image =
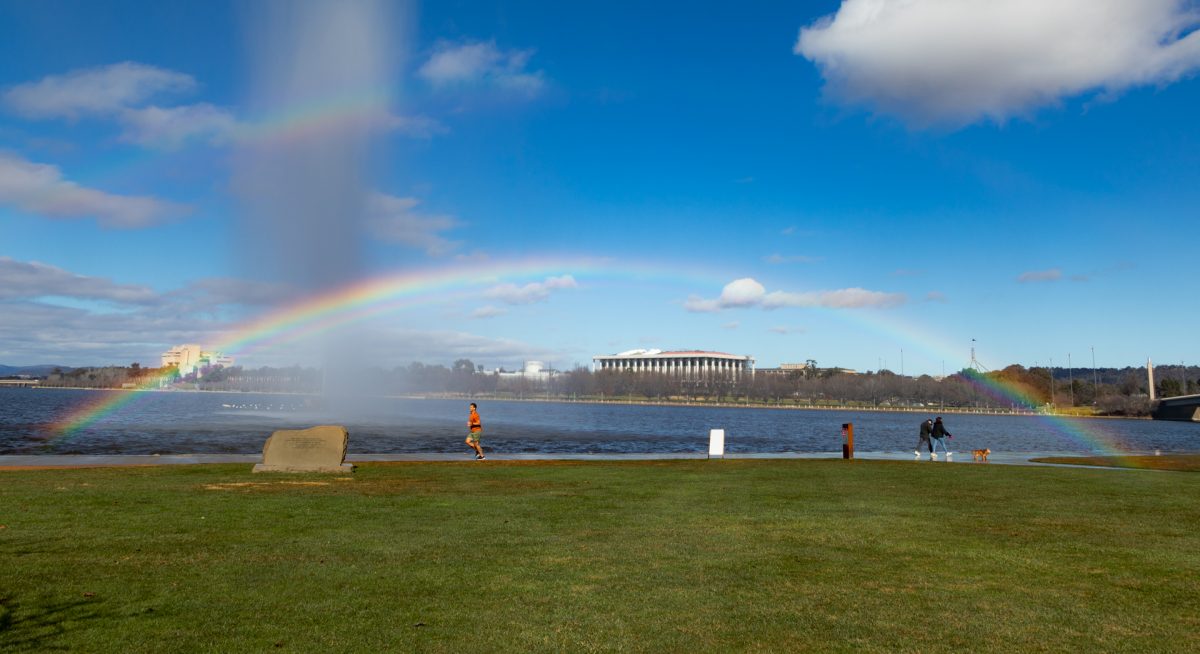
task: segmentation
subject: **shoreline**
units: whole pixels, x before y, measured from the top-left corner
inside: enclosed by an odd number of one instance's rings
[[[0,455],[0,471],[72,469],[89,468],[224,464],[234,463],[251,464],[262,462],[262,454],[153,454],[149,455],[87,454],[63,455]],[[764,460],[824,461],[843,460],[843,453],[835,451],[792,452],[750,452],[728,453],[721,457],[711,457],[703,452],[606,454],[590,453],[488,453],[488,463],[525,464],[576,462],[604,462]],[[1092,469],[1107,469],[1092,466],[1063,463],[1044,463],[1032,460],[1037,458],[1064,457],[1087,459],[1089,453],[1061,451],[992,452],[988,462],[975,462],[969,452],[951,453],[959,456],[932,460],[925,456],[915,457],[908,451],[860,451],[850,460],[875,461],[936,465],[942,464],[1023,466],[1044,467],[1082,467]],[[426,453],[347,453],[345,462],[356,464],[394,464],[459,463],[466,465],[488,465],[474,460],[472,455],[430,452]],[[1151,454],[1131,452],[1132,456]],[[1108,468],[1112,469],[1133,470],[1137,468]]]
[[[831,404],[785,405],[765,403],[648,400],[546,397],[512,397],[483,394],[479,395],[426,393],[422,394],[385,395],[371,396],[379,399],[493,401],[631,406],[645,406],[796,410],[833,411],[879,413],[913,413],[959,415],[992,415],[1115,420],[1152,420],[1151,416],[1082,415],[1073,413],[1045,412],[999,408],[942,407],[852,406]],[[93,387],[39,386],[26,387],[30,390],[73,390],[117,392],[174,393],[219,393],[235,395],[271,395],[322,398],[321,393],[290,391],[257,391],[168,388],[94,388]]]

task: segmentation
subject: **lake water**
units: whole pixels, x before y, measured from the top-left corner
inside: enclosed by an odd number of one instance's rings
[[[302,428],[320,424],[343,424],[351,431],[350,453],[463,453],[468,400],[374,399],[317,403],[306,397],[233,393],[144,392],[102,419],[71,435],[60,436],[52,426],[75,409],[115,395],[114,391],[0,388],[0,454],[121,454],[260,453],[265,439],[276,429]],[[728,453],[769,453],[841,451],[840,424],[855,424],[856,448],[861,451],[900,452],[913,450],[924,414],[906,413],[499,401],[479,400],[486,450],[499,453],[618,454],[706,452],[709,429],[725,428]],[[987,447],[997,452],[1100,452],[1099,441],[1131,452],[1200,452],[1200,424],[1142,420],[1045,418],[1041,416],[945,415],[946,426],[955,436],[950,449],[961,452]]]

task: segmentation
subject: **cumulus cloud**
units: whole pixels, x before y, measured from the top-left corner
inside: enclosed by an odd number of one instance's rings
[[[441,233],[459,227],[459,221],[451,215],[430,215],[414,211],[421,201],[411,197],[398,197],[376,192],[368,198],[368,214],[367,225],[373,235],[381,240],[397,243],[420,249],[433,256],[440,256],[457,248],[461,243],[444,238]]]
[[[293,288],[262,281],[217,278],[194,281],[183,288],[159,293],[148,288],[80,274],[50,265],[0,256],[0,361],[10,364],[112,365],[138,361],[145,365],[157,365],[159,355],[171,345],[184,342],[219,343],[233,333],[244,332],[245,323],[236,322],[261,312],[255,310],[297,297]],[[394,320],[382,319],[364,324],[359,345],[381,355],[374,363],[381,366],[402,365],[415,360],[445,362],[464,357],[480,362],[504,363],[529,359],[560,360],[565,354],[515,341],[459,332],[418,331],[394,328]],[[285,346],[227,352],[246,365],[313,365],[310,348],[297,348],[291,340]],[[53,299],[63,297],[86,301],[80,306],[64,306]],[[563,281],[551,281],[549,286],[563,286]]]
[[[150,102],[163,96],[194,92],[200,86],[191,75],[135,62],[124,62],[119,64],[78,70],[11,87],[0,96],[0,102],[11,111],[26,118],[39,119],[97,117],[114,121],[122,127],[121,140],[148,147],[172,149],[194,140],[214,145],[223,145],[255,131],[254,126],[240,121],[230,110],[207,103],[162,106]],[[373,130],[426,139],[446,132],[447,128],[435,119],[421,115],[405,115],[380,110],[360,117]]]
[[[205,103],[167,108],[154,106],[124,111],[119,115],[125,129],[122,140],[143,145],[171,148],[179,147],[189,140],[198,139],[214,144],[226,143],[235,135],[238,125],[236,118],[227,110]]]
[[[186,206],[149,197],[117,195],[85,187],[63,178],[61,171],[54,165],[31,162],[12,154],[0,153],[0,205],[8,204],[22,211],[48,218],[69,219],[93,217],[104,227],[117,228],[141,228],[161,223],[189,212]]]
[[[1045,282],[1051,282],[1060,280],[1063,275],[1061,270],[1057,268],[1038,271],[1029,271],[1021,273],[1017,278],[1018,283]]]
[[[190,92],[198,85],[190,75],[134,62],[124,62],[107,66],[77,70],[61,75],[48,76],[39,81],[17,85],[7,90],[3,95],[4,103],[15,112],[29,118],[59,118],[75,119],[88,114],[109,114],[140,104],[161,93]]]
[[[125,62],[107,66],[77,70],[61,75],[50,75],[38,81],[14,86],[3,94],[3,103],[12,111],[27,118],[35,119],[97,117],[114,120],[123,127],[122,140],[148,146],[174,148],[193,138],[221,144],[233,137],[238,121],[228,110],[206,103],[165,107],[148,104],[153,98],[196,91],[199,85],[193,77],[184,73],[133,62]]]
[[[828,96],[848,104],[861,104],[898,117],[915,126],[944,125],[959,126],[985,119],[1001,122],[1072,96],[1098,91],[1116,93],[1136,86],[1168,84],[1200,68],[1200,15],[1188,0],[916,0],[844,0],[838,12],[801,29],[793,51],[810,60],[823,72]]]
[[[555,277],[549,277],[541,282],[533,282],[520,286],[510,283],[498,285],[486,291],[485,296],[510,304],[530,304],[546,300],[553,291],[563,289],[577,288],[578,284],[571,274]]]
[[[473,319],[486,319],[506,314],[508,311],[502,308],[490,305],[478,308],[471,312],[470,317]]]
[[[743,278],[731,282],[724,287],[720,296],[715,299],[707,299],[693,295],[683,304],[685,309],[692,312],[715,312],[733,308],[760,307],[764,309],[773,309],[791,307],[858,308],[886,308],[901,305],[907,300],[905,295],[854,288],[796,293],[780,291],[767,292],[761,284],[752,278]]]
[[[192,316],[164,316],[140,309],[130,314],[123,312],[104,313],[31,301],[0,301],[0,309],[5,317],[0,322],[0,361],[13,364],[109,365],[138,361],[145,365],[157,365],[161,354],[170,344],[188,342],[210,342],[215,334],[210,323]]]
[[[435,46],[433,54],[418,70],[418,74],[436,87],[467,86],[491,86],[532,96],[540,92],[545,84],[543,71],[526,70],[534,50],[501,50],[494,41],[469,41],[458,43],[442,41]]]
[[[42,263],[17,261],[9,257],[0,257],[0,300],[33,299],[49,296],[67,297],[78,299],[107,301],[122,304],[144,304],[156,300],[157,296],[149,287],[117,284],[107,279],[76,274],[60,268]]]
[[[845,289],[797,293],[776,291],[766,295],[762,301],[762,306],[766,309],[788,307],[862,308],[888,308],[898,306],[906,302],[906,297],[902,294],[873,291],[855,287]]]

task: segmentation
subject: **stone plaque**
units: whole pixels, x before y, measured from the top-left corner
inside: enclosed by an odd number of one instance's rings
[[[265,442],[262,463],[254,465],[253,472],[352,472],[355,465],[344,463],[349,435],[344,426],[324,425],[302,430],[280,430],[273,433]]]

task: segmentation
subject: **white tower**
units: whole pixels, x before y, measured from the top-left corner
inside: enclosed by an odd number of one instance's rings
[[[1155,401],[1156,397],[1153,368],[1150,358],[1147,358],[1147,365],[1148,383],[1149,391],[1149,398],[1151,402]]]

